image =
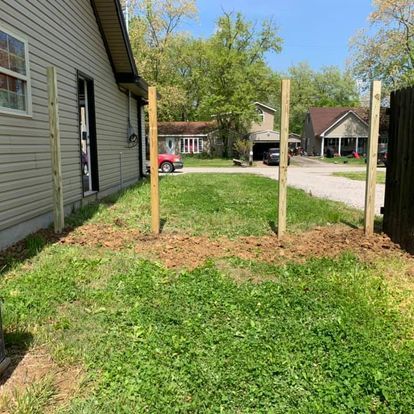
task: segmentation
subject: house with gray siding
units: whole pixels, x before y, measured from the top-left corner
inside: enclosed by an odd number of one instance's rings
[[[0,249],[5,247],[52,222],[52,187],[48,105],[47,68],[54,65],[58,75],[59,108],[63,189],[65,212],[69,213],[74,209],[134,183],[142,176],[145,170],[145,126],[143,109],[147,98],[147,85],[139,75],[132,52],[119,0],[0,0]]]
[[[367,153],[369,129],[369,109],[365,108],[342,108],[316,107],[310,108],[305,120],[303,136],[303,146],[309,155],[325,156],[328,150],[339,156],[347,156],[355,152],[363,155]],[[379,150],[386,150],[388,141],[388,127],[389,121],[386,109],[382,107],[380,121]]]

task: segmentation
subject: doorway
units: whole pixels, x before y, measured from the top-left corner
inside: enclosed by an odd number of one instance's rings
[[[86,196],[92,193],[99,191],[98,172],[97,142],[96,137],[96,124],[94,98],[94,83],[92,79],[79,73],[78,74],[78,104],[79,126],[80,136],[81,170],[83,194]]]

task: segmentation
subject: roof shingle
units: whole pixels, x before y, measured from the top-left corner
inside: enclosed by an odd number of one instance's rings
[[[217,128],[217,123],[214,121],[200,121],[196,122],[158,122],[158,131],[159,135],[205,135],[211,132]]]
[[[322,108],[314,107],[309,109],[309,112],[315,135],[318,136],[320,135],[338,121],[342,117],[347,113],[351,111],[353,112],[366,123],[370,122],[369,121],[369,108],[332,107],[334,108],[324,107]],[[386,108],[381,108],[381,112],[380,131],[384,131],[388,129],[388,117],[386,113]]]

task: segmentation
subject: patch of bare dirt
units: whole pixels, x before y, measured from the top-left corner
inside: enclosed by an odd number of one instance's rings
[[[231,239],[224,237],[213,239],[203,236],[191,236],[183,234],[175,234],[165,233],[157,237],[150,235],[144,235],[136,230],[123,227],[121,222],[115,225],[101,224],[86,224],[71,231],[69,230],[58,238],[50,232],[43,231],[42,235],[49,242],[71,245],[102,247],[117,251],[127,248],[132,248],[140,255],[145,258],[161,261],[167,268],[178,269],[184,268],[192,269],[203,264],[208,259],[220,259],[230,257],[237,257],[248,260],[260,260],[271,263],[284,263],[290,261],[301,262],[314,257],[336,257],[346,251],[351,251],[364,260],[372,261],[379,257],[390,257],[403,256],[408,259],[413,257],[405,253],[384,234],[375,234],[367,238],[361,229],[355,229],[341,225],[316,228],[310,231],[296,234],[287,235],[283,242],[278,241],[277,236],[245,237]],[[15,255],[19,258],[23,257],[25,252],[20,242],[2,255]]]
[[[61,367],[57,365],[46,351],[42,349],[33,349],[22,355],[16,353],[12,353],[11,358],[11,364],[3,376],[0,381],[0,413],[7,413],[7,401],[12,402],[18,396],[23,394],[29,388],[46,377],[50,377],[52,381],[55,393],[51,402],[55,408],[60,406],[72,398],[79,388],[83,375],[82,370],[78,367]]]
[[[277,264],[291,261],[301,262],[314,257],[336,257],[349,250],[365,260],[375,260],[375,257],[386,255],[406,255],[386,235],[376,234],[371,237],[366,237],[361,230],[356,230],[341,226],[333,226],[331,227],[318,228],[311,231],[295,235],[290,235],[280,243],[276,237],[267,236],[261,237],[244,237],[234,240],[223,238],[213,240],[203,237],[191,237],[179,235],[164,235],[157,238],[139,240],[134,248],[136,252],[150,258],[155,258],[162,261],[168,268],[194,268],[202,264],[209,258],[217,259],[229,257],[237,257],[247,260],[260,260],[265,262]]]

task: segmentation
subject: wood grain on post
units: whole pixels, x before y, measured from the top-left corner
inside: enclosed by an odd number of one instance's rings
[[[368,151],[367,166],[366,194],[365,199],[365,234],[370,235],[374,233],[375,210],[376,191],[377,169],[378,147],[380,118],[381,96],[381,81],[373,81],[371,87],[370,114]]]
[[[155,87],[149,87],[149,124],[150,146],[150,168],[151,190],[151,215],[152,231],[155,235],[160,233],[160,204],[159,187],[158,142],[158,131],[157,124],[158,126],[157,113],[157,93]]]
[[[48,101],[49,115],[50,137],[51,159],[52,172],[53,195],[54,233],[61,233],[64,228],[64,214],[63,189],[61,159],[60,127],[59,122],[58,88],[57,87],[57,73],[55,67],[47,67],[48,91]]]
[[[282,239],[286,231],[287,211],[287,179],[288,157],[289,118],[290,106],[290,80],[282,80],[281,93],[281,110],[280,133],[280,148],[279,171],[279,189],[278,212],[278,238]]]

